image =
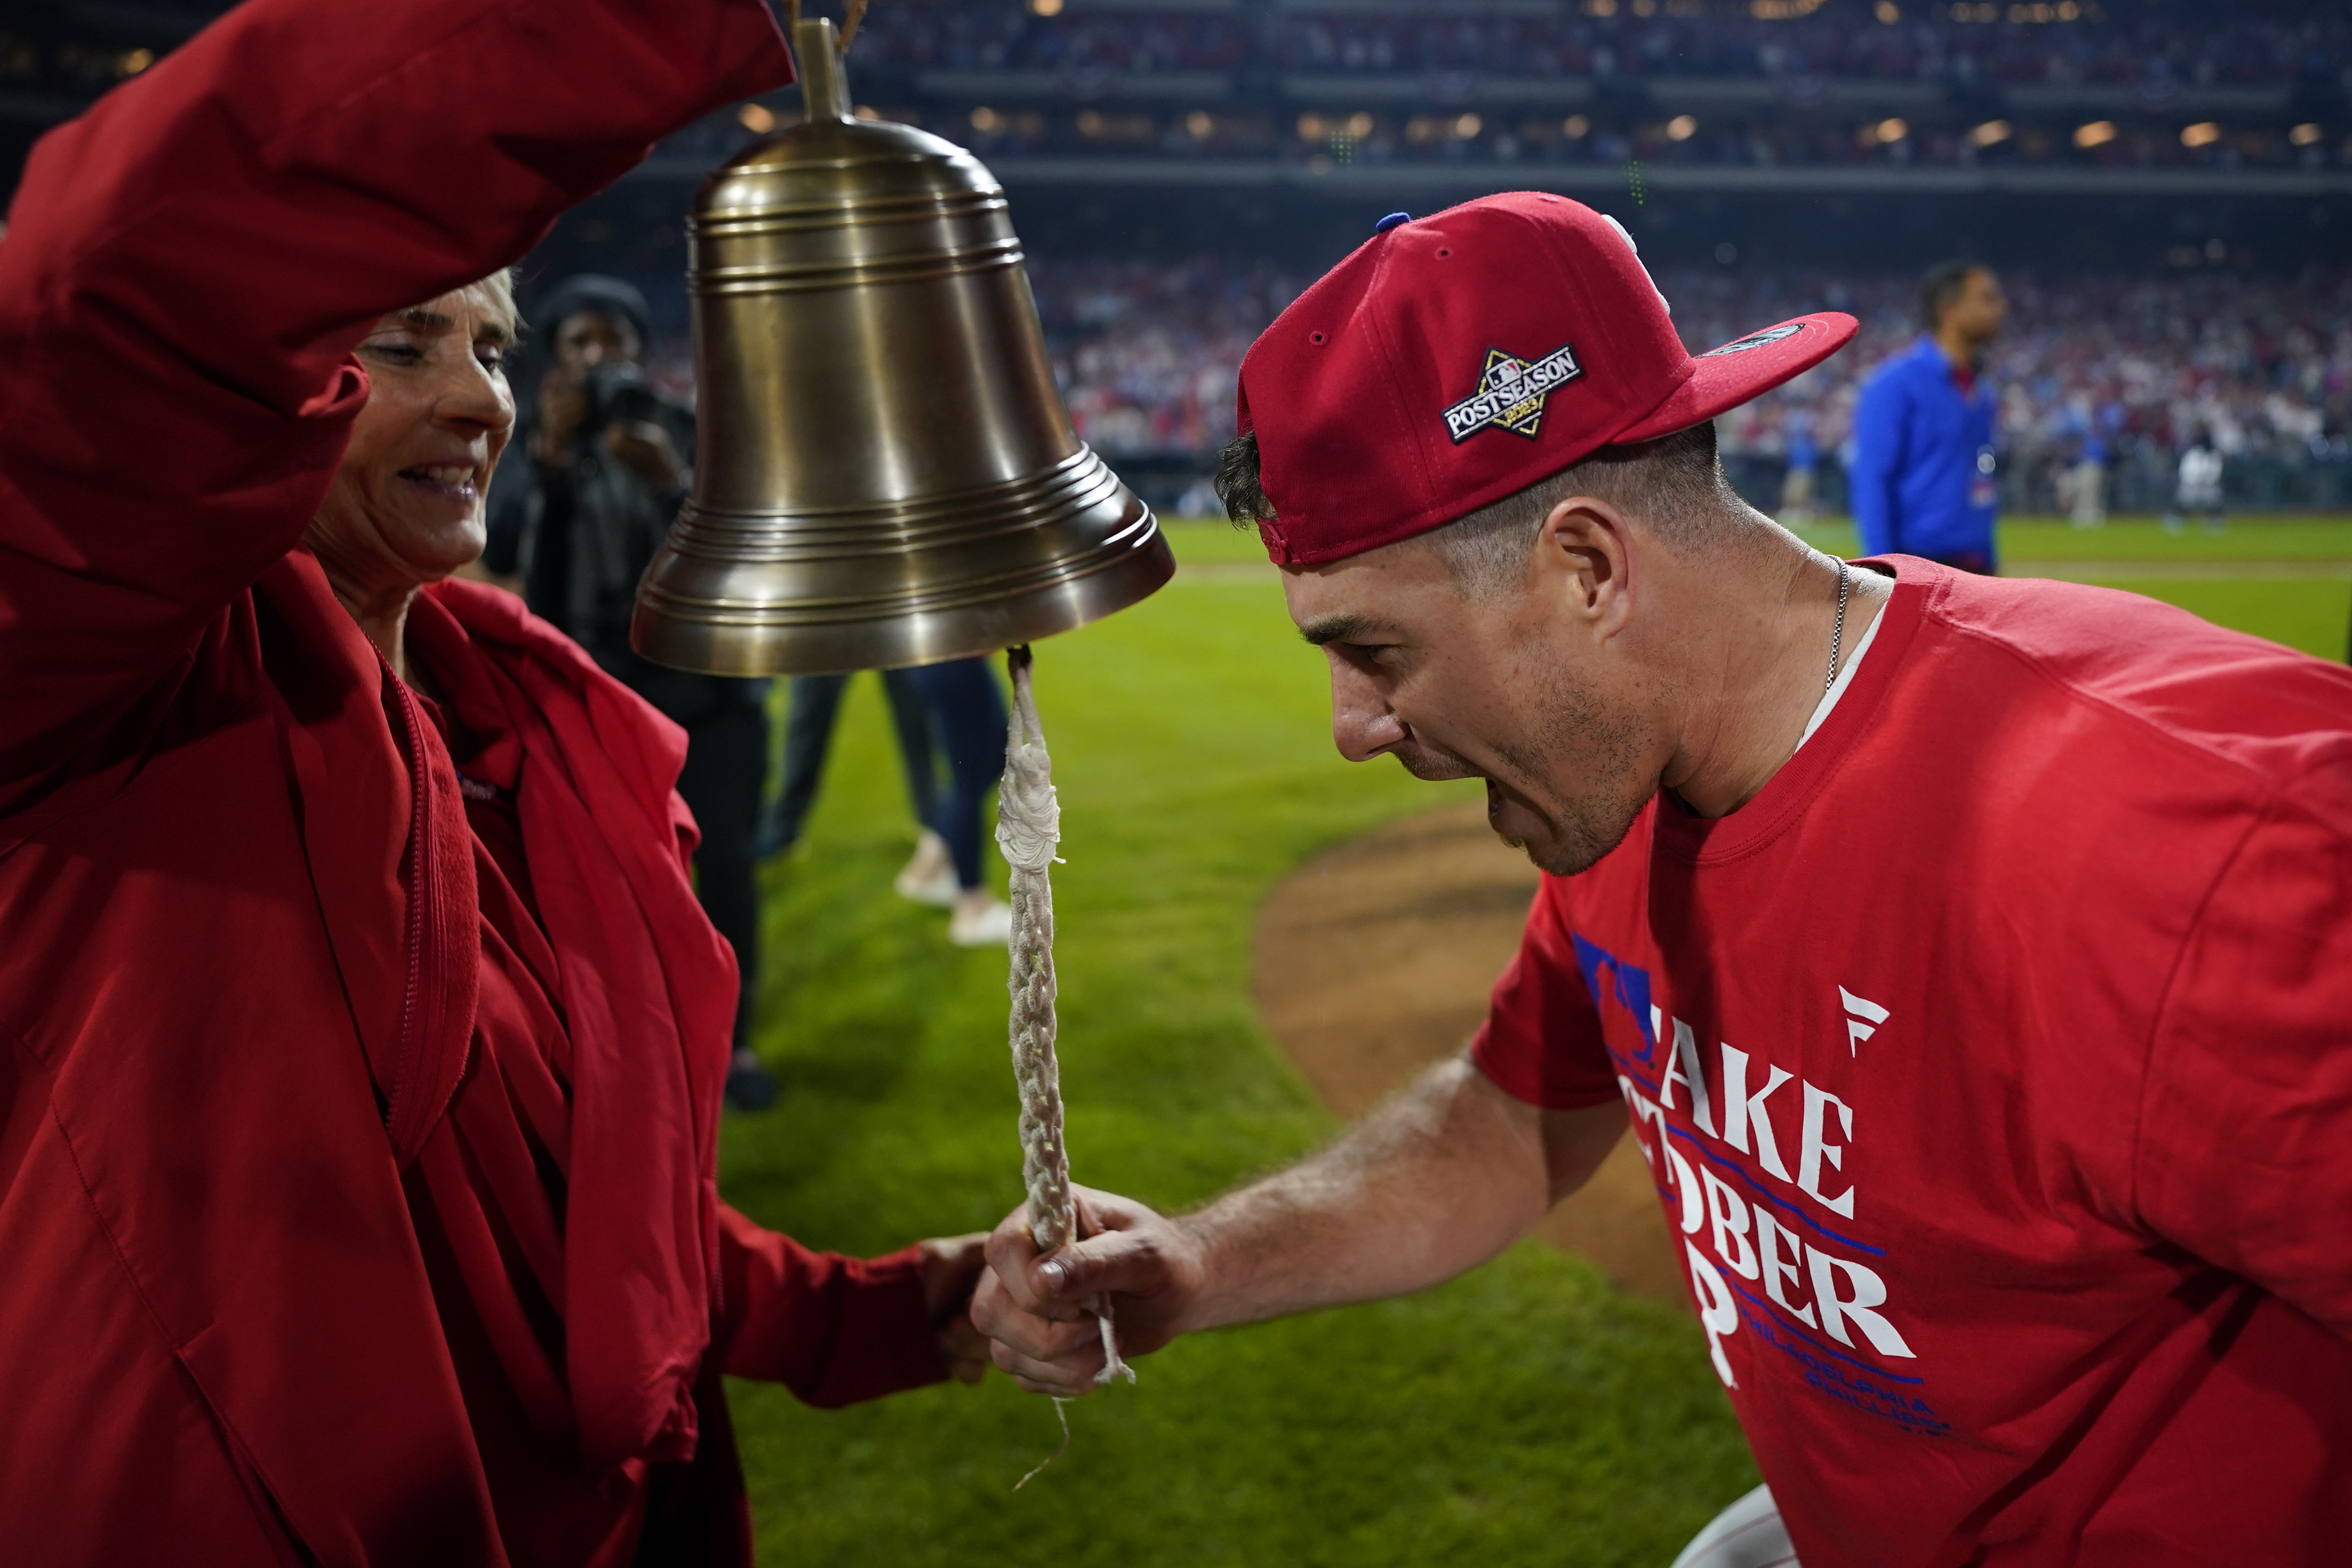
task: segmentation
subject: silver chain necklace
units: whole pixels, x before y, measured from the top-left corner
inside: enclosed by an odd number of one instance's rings
[[[1824,685],[1824,697],[1834,688],[1839,667],[1842,646],[1843,627],[1846,611],[1850,580],[1849,566],[1841,559],[1836,561],[1838,579],[1838,600],[1828,671]]]

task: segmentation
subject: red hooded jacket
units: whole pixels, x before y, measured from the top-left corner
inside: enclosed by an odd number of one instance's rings
[[[759,0],[384,0],[358,13],[318,0],[253,0],[36,149],[0,245],[0,1541],[27,1563],[497,1563],[549,1561],[543,1544],[508,1539],[414,1220],[469,1073],[478,1078],[488,883],[446,747],[299,549],[369,390],[349,350],[380,314],[467,284],[524,253],[560,212],[622,173],[661,133],[790,78],[791,65]],[[564,1302],[549,1431],[594,1490],[626,1500],[668,1462],[666,1539],[698,1562],[749,1562],[749,1531],[717,1372],[780,1379],[816,1404],[845,1403],[941,1375],[912,1252],[869,1263],[807,1252],[717,1202],[714,1145],[733,992],[732,960],[691,899],[677,731],[502,595],[450,583],[421,599],[411,626],[504,696],[524,766],[517,809],[564,1035],[567,1216],[551,1291]],[[596,1556],[626,1559],[633,1522]]]

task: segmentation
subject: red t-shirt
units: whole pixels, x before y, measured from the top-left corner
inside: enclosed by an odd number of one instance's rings
[[[2126,594],[2069,584],[1979,579],[1906,559],[1871,652],[1824,726],[1739,812],[1710,821],[1654,799],[1620,848],[1580,877],[1546,879],[1474,1052],[1491,1080],[1526,1102],[1565,1110],[1624,1096],[1675,1233],[1715,1362],[1806,1568],[1939,1568],[1968,1563],[2332,1565],[2352,1558],[2352,672]]]

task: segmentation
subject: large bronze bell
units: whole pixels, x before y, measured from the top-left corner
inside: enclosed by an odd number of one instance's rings
[[[1150,509],[1077,438],[1055,385],[1003,187],[969,152],[913,128],[853,118],[828,20],[795,26],[806,120],[754,144],[705,180],[689,217],[689,275],[700,413],[694,491],[640,583],[631,640],[644,656],[676,668],[730,674],[838,672],[921,664],[1001,649],[1085,623],[1144,598],[1173,575],[1173,556]]]

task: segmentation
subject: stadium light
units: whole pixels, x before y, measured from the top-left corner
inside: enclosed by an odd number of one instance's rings
[[[1580,139],[1588,134],[1591,129],[1591,120],[1586,116],[1579,114],[1570,116],[1562,122],[1562,130],[1565,135],[1571,139]]]
[[[1678,142],[1691,139],[1697,128],[1697,121],[1689,113],[1676,116],[1666,123],[1665,131],[1668,139]]]
[[[1893,26],[1901,20],[1901,9],[1891,0],[1879,0],[1874,9],[1874,14],[1880,24]]]
[[[156,57],[152,50],[142,47],[131,50],[119,57],[116,62],[119,74],[126,78],[141,73],[153,64]]]
[[[1214,118],[1205,110],[1195,110],[1184,116],[1183,124],[1186,131],[1197,140],[1206,140],[1214,131]]]
[[[1003,122],[1002,116],[991,107],[981,106],[973,109],[970,115],[970,122],[973,130],[983,132],[992,132],[1001,128]]]
[[[1476,137],[1483,128],[1483,121],[1480,116],[1475,113],[1463,113],[1453,122],[1452,130],[1456,138],[1466,141]]]
[[[1359,111],[1349,117],[1345,125],[1346,133],[1359,141],[1369,138],[1376,128],[1375,117],[1367,111]]]
[[[1890,143],[1902,141],[1908,135],[1907,122],[1899,117],[1892,117],[1878,123],[1875,128],[1877,138],[1881,142]]]
[[[1104,119],[1098,110],[1088,109],[1080,111],[1076,117],[1076,123],[1080,134],[1090,139],[1100,135],[1104,128]]]
[[[1041,17],[1050,17],[1059,15],[1064,7],[1064,0],[1029,0],[1029,7],[1033,14]]]
[[[2218,123],[2209,121],[2190,124],[2183,128],[2179,134],[2179,140],[2184,146],[2193,149],[2209,145],[2220,140],[2222,133]]]
[[[2118,131],[2112,121],[2097,120],[2082,125],[2075,130],[2073,140],[2076,147],[2086,150],[2104,145],[2115,140]]]
[[[738,120],[746,129],[756,134],[765,135],[774,129],[776,122],[775,114],[765,106],[756,103],[745,103],[739,111]]]
[[[1302,141],[1322,141],[1328,133],[1327,121],[1319,115],[1311,112],[1299,115],[1296,124],[1297,134]]]
[[[1979,124],[1968,133],[1968,140],[1971,145],[1979,148],[1989,147],[2009,139],[2012,133],[2012,128],[2008,120],[1995,120]]]
[[[2323,128],[2315,122],[2305,122],[2294,126],[2288,135],[2292,144],[2300,147],[2314,145],[2320,141],[2324,135]]]

